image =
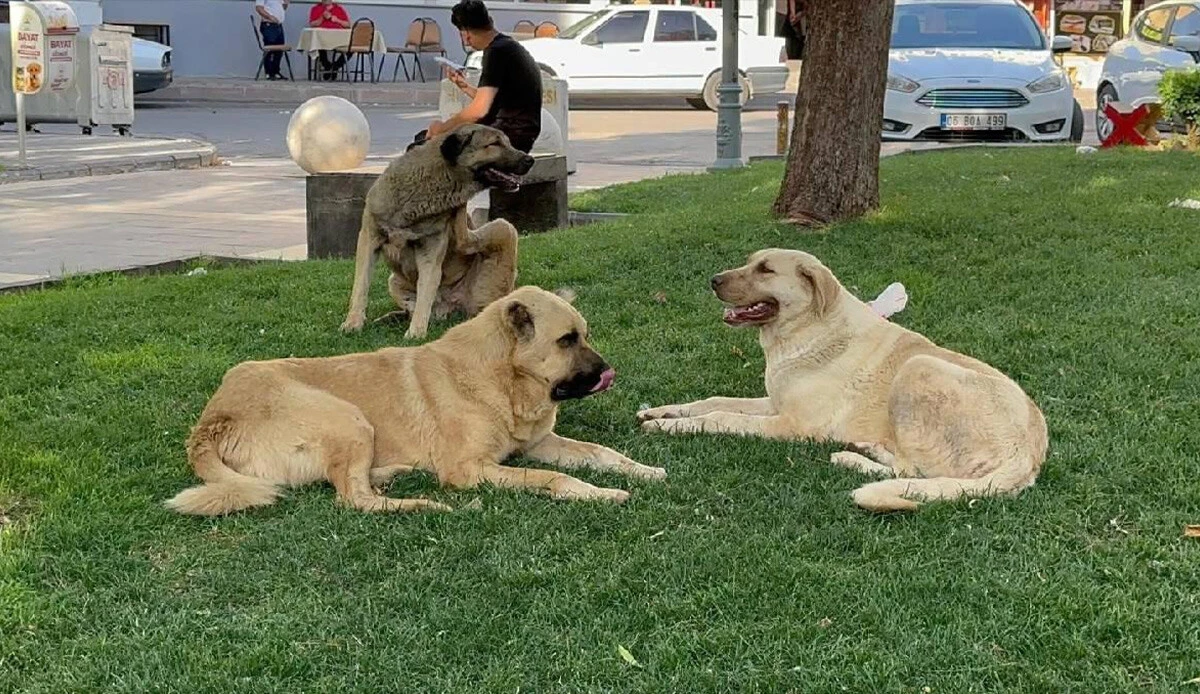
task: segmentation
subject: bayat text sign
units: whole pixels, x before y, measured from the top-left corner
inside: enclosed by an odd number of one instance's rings
[[[63,91],[72,86],[75,68],[75,35],[62,35],[58,36],[50,35],[49,40],[49,70],[48,81],[51,91]]]
[[[28,95],[38,93],[42,88],[45,78],[44,32],[40,15],[25,2],[15,2],[10,5],[12,24],[13,87],[15,92]]]
[[[52,91],[63,91],[71,87],[74,82],[76,51],[76,35],[79,31],[79,25],[73,9],[67,3],[55,1],[34,3],[44,18],[48,49],[48,67],[47,84]]]

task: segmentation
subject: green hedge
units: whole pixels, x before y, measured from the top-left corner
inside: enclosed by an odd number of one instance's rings
[[[1162,78],[1159,89],[1166,115],[1174,119],[1178,119],[1190,126],[1200,126],[1200,68],[1187,70],[1167,72]]]

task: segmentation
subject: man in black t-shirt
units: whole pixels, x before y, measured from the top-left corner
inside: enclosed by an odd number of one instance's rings
[[[494,127],[507,134],[514,147],[524,152],[529,152],[540,133],[542,104],[542,84],[540,70],[528,51],[511,37],[496,31],[487,9],[482,0],[462,0],[452,8],[451,21],[461,32],[464,42],[472,48],[483,51],[482,68],[478,89],[469,85],[461,73],[451,72],[449,78],[473,101],[460,112],[445,122],[433,121],[427,131],[427,137],[432,137],[467,123],[477,123]]]

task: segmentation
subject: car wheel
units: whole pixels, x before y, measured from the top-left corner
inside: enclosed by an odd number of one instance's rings
[[[711,74],[706,81],[704,87],[702,94],[702,100],[708,110],[717,111],[719,106],[720,100],[717,90],[721,82],[721,73],[718,71]],[[739,106],[744,106],[750,97],[750,88],[749,83],[742,74],[738,74],[738,81],[741,88],[741,93],[739,101]]]
[[[1118,100],[1118,95],[1114,87],[1110,84],[1106,84],[1097,92],[1096,125],[1097,137],[1102,142],[1111,134],[1113,127],[1111,122],[1105,114],[1105,107],[1110,103]]]
[[[1077,143],[1082,141],[1084,133],[1084,112],[1078,100],[1074,100],[1073,105],[1073,113],[1070,125],[1070,141]]]

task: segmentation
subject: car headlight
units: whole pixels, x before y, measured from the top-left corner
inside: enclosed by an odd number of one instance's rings
[[[911,93],[916,91],[920,87],[919,83],[899,75],[889,74],[887,78],[887,89],[907,93]]]
[[[162,59],[161,64],[161,68],[165,70],[170,68],[171,64],[170,51],[164,53]]]
[[[1031,93],[1040,94],[1052,92],[1060,90],[1067,86],[1066,78],[1062,72],[1055,71],[1027,84],[1027,88]]]

